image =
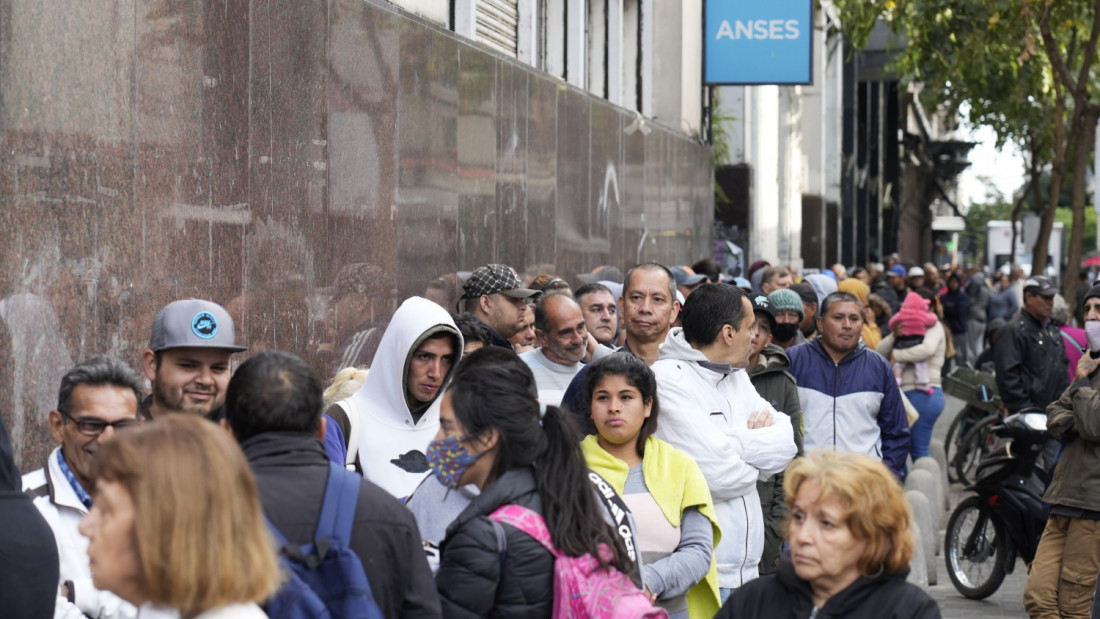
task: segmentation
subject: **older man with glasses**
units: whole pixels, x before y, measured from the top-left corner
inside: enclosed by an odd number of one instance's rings
[[[45,467],[27,474],[22,479],[23,491],[30,495],[54,534],[60,561],[60,573],[55,617],[129,618],[137,615],[134,607],[111,593],[95,589],[92,584],[87,551],[88,540],[78,532],[77,525],[92,507],[92,468],[96,453],[103,442],[111,439],[116,432],[139,423],[138,410],[142,387],[140,378],[130,366],[114,358],[97,357],[75,365],[61,380],[57,408],[49,412],[48,425],[52,436],[59,446],[50,453]]]

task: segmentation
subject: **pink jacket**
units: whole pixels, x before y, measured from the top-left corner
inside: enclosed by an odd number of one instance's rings
[[[928,309],[931,302],[915,292],[909,292],[898,312],[889,319],[889,326],[892,331],[896,331],[900,328],[902,336],[924,335],[929,328],[938,322],[938,317]]]

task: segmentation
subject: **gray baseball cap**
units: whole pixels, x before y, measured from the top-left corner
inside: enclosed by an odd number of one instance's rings
[[[224,308],[213,302],[197,299],[188,299],[171,302],[161,310],[154,321],[149,348],[155,352],[167,349],[184,347],[225,349],[237,352],[247,350],[244,346],[236,345],[233,320]]]

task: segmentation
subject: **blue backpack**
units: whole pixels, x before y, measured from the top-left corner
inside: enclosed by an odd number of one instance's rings
[[[268,528],[279,546],[281,563],[289,577],[265,605],[265,610],[271,619],[385,619],[375,600],[360,559],[349,546],[362,477],[330,461],[330,469],[319,519],[313,542],[300,546],[289,542],[268,519]]]

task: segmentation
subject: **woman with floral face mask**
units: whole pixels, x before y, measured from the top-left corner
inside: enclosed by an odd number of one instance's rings
[[[554,556],[534,538],[512,526],[495,527],[487,517],[502,506],[517,505],[536,512],[544,518],[555,548],[569,556],[598,555],[601,543],[612,550],[615,566],[630,563],[625,548],[605,521],[596,495],[592,491],[579,445],[580,437],[569,413],[555,407],[541,407],[526,385],[531,381],[521,373],[528,369],[510,365],[463,368],[478,357],[481,350],[462,360],[441,403],[439,432],[426,453],[434,475],[446,486],[455,488],[472,483],[482,490],[447,529],[436,579],[444,617],[521,617],[531,619],[551,616],[554,604]],[[505,540],[498,539],[498,530],[502,530]]]

